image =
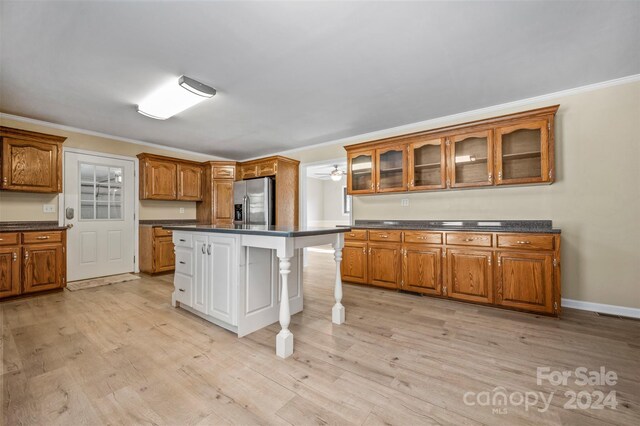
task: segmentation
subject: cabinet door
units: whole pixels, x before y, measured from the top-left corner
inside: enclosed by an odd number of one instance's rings
[[[178,190],[178,200],[189,201],[202,201],[202,176],[203,172],[202,167],[194,165],[182,164],[177,164]]]
[[[239,175],[241,180],[257,177],[258,175],[257,164],[252,164],[254,165],[249,165],[241,166]]]
[[[442,250],[438,248],[407,246],[403,247],[403,267],[401,284],[403,289],[428,294],[433,294],[440,295],[442,287],[442,275],[441,264]]]
[[[235,308],[233,304],[233,288],[235,287],[237,271],[236,250],[236,241],[234,237],[228,237],[217,236],[208,238],[207,255],[209,259],[209,277],[206,282],[210,286],[208,294],[207,307],[206,314],[230,324],[234,324]]]
[[[462,300],[486,303],[493,303],[492,272],[492,251],[464,249],[447,249],[447,260],[448,280],[445,292],[449,297]]]
[[[63,266],[64,268],[62,244],[35,244],[23,246],[23,278],[24,292],[27,293],[60,288],[62,287]]]
[[[0,247],[0,298],[16,295],[20,293],[20,289],[19,250],[18,246],[12,247]]]
[[[214,179],[213,186],[213,200],[214,204],[213,211],[214,213],[213,224],[232,224],[234,219],[233,190],[234,182],[227,180],[219,181]]]
[[[553,254],[537,253],[503,252],[497,252],[498,278],[496,288],[496,303],[502,306],[544,313],[554,313],[553,270]]]
[[[430,140],[415,142],[409,145],[408,150],[408,168],[409,190],[422,190],[441,189],[446,187],[446,147],[444,138],[439,138]]]
[[[154,246],[154,272],[161,272],[174,270],[175,266],[175,259],[174,244],[171,236],[165,236],[161,237],[155,237]]]
[[[406,145],[400,145],[376,150],[376,192],[392,192],[403,191],[407,189]]]
[[[173,162],[154,159],[146,159],[143,166],[144,180],[143,188],[141,188],[141,199],[175,200],[177,197],[177,164]]]
[[[193,297],[192,295],[193,308],[203,313],[207,313],[207,297],[209,285],[207,281],[209,274],[209,261],[210,257],[207,253],[208,240],[206,236],[196,235],[194,239],[193,259],[195,260]]]
[[[542,182],[548,182],[551,178],[549,163],[548,120],[536,120],[496,129],[496,162],[497,184],[518,184]]]
[[[493,185],[493,154],[492,130],[452,136],[449,140],[449,178],[451,187],[471,187]]]
[[[375,178],[374,150],[348,153],[347,182],[347,189],[349,194],[360,194],[375,193],[375,186],[374,182]]]
[[[397,288],[401,273],[401,246],[398,244],[384,244],[370,243],[368,253],[368,264],[369,268],[368,273],[369,283],[374,285],[392,288]]]
[[[44,143],[4,137],[2,141],[2,189],[19,191],[52,193],[61,192],[61,164],[60,149],[57,144]]]
[[[342,278],[345,281],[359,283],[367,283],[367,243],[347,242],[344,246],[342,252],[341,270]]]
[[[277,171],[277,163],[274,159],[274,161],[268,161],[261,163],[260,162],[257,166],[257,172],[259,177],[271,176],[276,175]]]

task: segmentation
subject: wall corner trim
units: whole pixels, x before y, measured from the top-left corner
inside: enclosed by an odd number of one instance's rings
[[[636,318],[640,319],[640,308],[634,308],[612,305],[589,302],[562,298],[562,307],[570,308],[612,315],[617,315],[625,317]]]

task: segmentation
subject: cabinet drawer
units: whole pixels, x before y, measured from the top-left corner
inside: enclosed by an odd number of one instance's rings
[[[15,245],[19,244],[19,242],[18,233],[0,233],[0,246],[7,245]]]
[[[235,167],[233,166],[215,166],[213,170],[213,178],[216,179],[235,179]]]
[[[176,273],[180,273],[189,276],[193,276],[193,270],[192,251],[188,249],[177,248],[175,251],[175,269]]]
[[[160,227],[154,227],[154,236],[171,236],[173,235],[173,231],[171,230],[164,229]]]
[[[554,236],[550,235],[532,235],[522,234],[520,235],[497,235],[497,246],[503,248],[533,249],[544,250],[554,250]]]
[[[261,163],[257,165],[258,171],[258,176],[262,177],[265,176],[275,175],[277,171],[277,166],[275,161],[273,162],[269,162]]]
[[[442,233],[431,232],[417,231],[404,231],[404,242],[407,243],[437,244],[442,244]]]
[[[492,234],[476,233],[446,233],[446,244],[451,245],[475,246],[482,247],[492,247]]]
[[[345,240],[353,240],[366,241],[367,239],[367,230],[359,229],[354,229],[349,232],[345,233]]]
[[[179,302],[188,306],[192,306],[193,280],[193,278],[179,273],[174,274],[174,285],[175,289],[174,292],[175,300]]]
[[[193,242],[192,235],[187,233],[183,233],[177,232],[173,235],[173,242],[176,247],[192,248],[193,246]]]
[[[49,231],[47,232],[28,232],[22,233],[22,239],[23,243],[28,244],[37,243],[62,242],[62,231]]]
[[[400,242],[402,233],[401,231],[396,231],[374,230],[369,230],[369,241],[392,242]]]

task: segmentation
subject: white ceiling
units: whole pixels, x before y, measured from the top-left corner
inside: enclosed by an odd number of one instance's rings
[[[3,0],[0,7],[0,111],[75,127],[236,159],[243,159],[342,138],[640,73],[640,2],[332,2],[40,2]],[[184,74],[218,89],[217,96],[164,122],[137,115],[134,105],[167,79]]]

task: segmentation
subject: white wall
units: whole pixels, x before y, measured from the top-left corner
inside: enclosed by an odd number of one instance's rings
[[[322,226],[324,215],[324,200],[323,181],[317,178],[307,177],[306,181],[307,189],[306,187],[307,199],[307,224],[310,226]]]
[[[348,225],[350,222],[350,216],[342,214],[342,188],[344,185],[344,180],[337,182],[331,180],[319,179],[311,177],[307,177],[306,181],[307,187],[307,224],[310,226],[327,227],[331,227],[339,225]]]

